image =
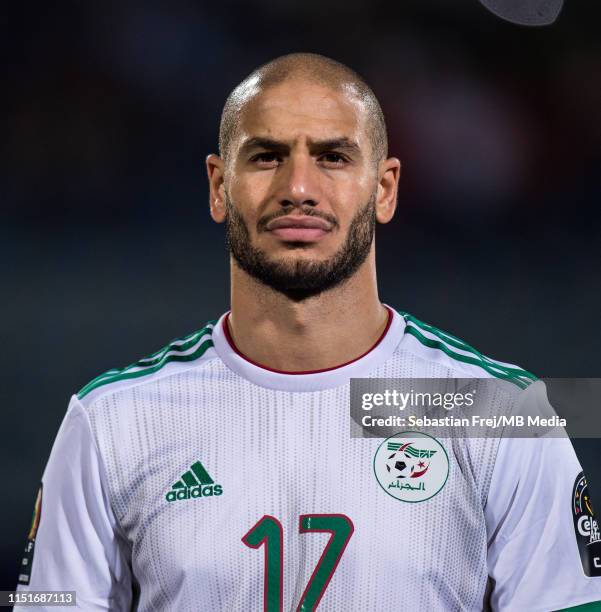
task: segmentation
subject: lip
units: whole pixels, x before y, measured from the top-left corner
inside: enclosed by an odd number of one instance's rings
[[[283,216],[275,219],[268,224],[266,229],[284,241],[299,242],[314,242],[321,239],[331,231],[331,224],[319,217],[303,216]]]
[[[267,224],[266,229],[271,231],[288,228],[311,229],[318,229],[326,232],[331,230],[331,224],[319,217],[309,216],[303,216],[287,215],[289,216],[279,217]]]

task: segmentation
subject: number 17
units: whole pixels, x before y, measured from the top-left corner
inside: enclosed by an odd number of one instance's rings
[[[300,516],[299,533],[326,532],[332,534],[307,584],[297,608],[297,612],[313,612],[317,607],[328,585],[354,530],[353,524],[350,518],[342,514],[309,514]],[[281,612],[283,605],[283,532],[281,523],[274,516],[264,515],[242,538],[243,543],[256,550],[265,543],[264,584],[264,612]]]

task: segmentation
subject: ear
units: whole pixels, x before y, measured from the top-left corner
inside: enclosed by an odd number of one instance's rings
[[[214,154],[209,154],[206,159],[206,165],[209,184],[210,212],[212,219],[218,223],[224,223],[226,216],[224,173],[225,164],[222,158]]]
[[[388,223],[392,218],[396,209],[397,201],[398,185],[400,177],[401,163],[397,158],[388,158],[379,162],[378,171],[378,184],[376,200],[376,218],[379,223]]]

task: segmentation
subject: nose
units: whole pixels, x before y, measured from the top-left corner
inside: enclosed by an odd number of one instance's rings
[[[315,206],[319,203],[320,198],[319,193],[319,173],[311,156],[307,154],[293,154],[288,158],[287,163],[283,165],[279,174],[280,183],[278,187],[278,202],[283,206],[291,206],[300,207],[304,205]]]

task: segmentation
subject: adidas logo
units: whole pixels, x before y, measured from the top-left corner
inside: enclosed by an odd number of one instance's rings
[[[214,496],[218,496],[223,493],[223,489],[221,485],[215,483],[206,470],[200,461],[196,461],[189,470],[182,474],[181,479],[174,483],[171,489],[166,495],[167,502],[171,502],[188,499]]]

